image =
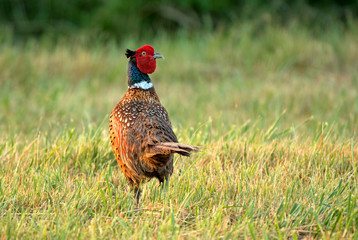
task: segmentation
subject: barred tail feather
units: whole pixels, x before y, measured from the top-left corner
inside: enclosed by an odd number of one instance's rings
[[[164,155],[173,153],[177,153],[184,156],[189,157],[191,154],[191,152],[197,152],[200,148],[197,146],[190,145],[172,142],[165,142],[156,145],[152,145],[149,152],[146,155],[146,157],[149,157],[160,154],[160,155]]]

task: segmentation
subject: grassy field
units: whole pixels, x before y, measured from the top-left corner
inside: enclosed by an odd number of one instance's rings
[[[228,30],[190,34],[181,31],[175,36],[160,35],[154,38],[143,40],[128,39],[118,44],[113,41],[101,41],[80,37],[56,41],[45,39],[14,44],[10,34],[0,36],[0,238],[53,238],[68,239],[75,238],[94,239],[101,238],[216,239],[220,238],[271,239],[300,239],[304,238],[343,239],[358,239],[358,134],[358,38],[357,23],[344,30],[335,25],[327,32],[313,32],[295,23],[280,28],[267,19],[267,23],[242,23],[234,25]],[[132,195],[111,151],[108,135],[108,115],[127,89],[127,61],[123,54],[126,48],[135,49],[144,44],[150,44],[167,59],[158,62],[157,70],[152,79],[163,104],[167,109],[179,140],[184,143],[202,145],[202,151],[189,158],[175,158],[175,169],[165,199],[156,180],[144,185],[139,209],[135,209]]]

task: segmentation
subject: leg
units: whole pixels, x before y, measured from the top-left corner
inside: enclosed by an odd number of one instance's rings
[[[138,208],[139,204],[139,202],[141,194],[141,189],[139,187],[135,187],[134,190],[134,197],[136,200],[136,202],[135,207]]]
[[[134,197],[136,201],[135,206],[135,208],[137,208],[139,204],[140,197],[141,195],[140,182],[137,182],[135,181],[131,178],[126,176],[129,181],[130,186],[134,193]]]
[[[166,177],[159,179],[159,180],[161,187],[161,188],[164,193],[164,199],[166,196],[166,192],[168,187],[169,181],[169,176],[166,176]]]

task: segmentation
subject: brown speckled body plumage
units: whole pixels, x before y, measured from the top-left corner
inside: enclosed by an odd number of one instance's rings
[[[131,185],[139,187],[140,182],[147,178],[155,177],[162,181],[172,173],[173,169],[173,153],[167,155],[159,156],[154,159],[150,157],[150,150],[157,144],[161,142],[177,142],[177,138],[172,130],[167,111],[160,103],[159,99],[156,94],[154,88],[147,90],[136,88],[129,89],[114,109],[110,117],[110,132],[112,144],[112,148],[115,154],[118,164]]]
[[[129,70],[129,88],[122,98],[113,110],[110,116],[109,131],[113,152],[122,171],[130,184],[135,190],[138,205],[140,193],[140,183],[151,178],[157,178],[161,184],[165,180],[169,178],[173,171],[173,160],[174,152],[186,156],[190,156],[190,152],[196,150],[196,147],[184,144],[179,144],[172,128],[167,111],[161,104],[154,88],[143,89],[139,87],[131,87],[131,74],[134,75]],[[130,65],[136,65],[136,58],[130,58]]]

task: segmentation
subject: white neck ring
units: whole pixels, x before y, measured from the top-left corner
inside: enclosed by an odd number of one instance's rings
[[[136,88],[140,88],[146,90],[152,88],[153,86],[151,82],[148,83],[147,81],[142,81],[138,83],[136,83],[128,87],[130,89]]]

